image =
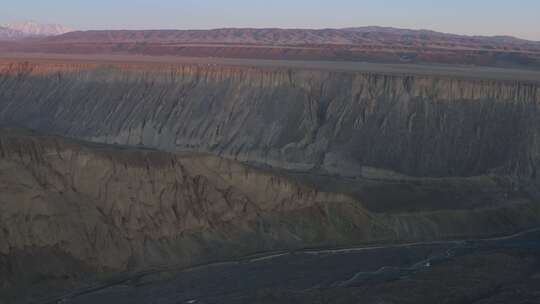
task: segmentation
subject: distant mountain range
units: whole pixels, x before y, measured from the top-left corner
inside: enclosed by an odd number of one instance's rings
[[[24,22],[19,22],[13,23],[6,25],[7,28],[24,33],[25,35],[32,36],[52,36],[64,34],[73,31],[68,27],[63,25],[57,24],[42,24],[29,21]]]
[[[508,36],[471,36],[443,33],[427,30],[412,30],[377,26],[333,29],[228,28],[208,30],[108,30],[72,31],[62,26],[51,25],[47,26],[27,23],[12,26],[6,33],[0,35],[0,40],[10,40],[16,42],[0,43],[0,51],[94,54],[133,54],[158,56],[162,55],[181,56],[305,60],[358,61],[397,63],[430,63],[512,67],[540,68],[540,42],[526,40]],[[16,41],[22,37],[35,37],[30,41]]]
[[[250,28],[228,28],[208,30],[112,30],[90,31],[76,31],[49,39],[54,41],[75,42],[136,42],[159,43],[210,43],[276,45],[318,45],[323,44],[346,45],[377,44],[375,43],[385,44],[389,42],[393,44],[397,42],[407,45],[418,43],[449,43],[457,45],[484,44],[494,47],[507,44],[531,45],[540,46],[540,42],[535,42],[508,36],[468,36],[442,33],[426,30],[415,30],[370,26],[363,27],[336,29],[294,29],[264,28],[260,29]]]
[[[59,35],[67,33],[71,31],[71,29],[65,26],[58,24],[42,24],[30,21],[23,22],[17,22],[4,25],[0,27],[0,40],[14,40],[31,37],[45,37]]]
[[[24,34],[22,32],[14,30],[4,27],[0,26],[0,40],[12,40],[17,39],[24,38]]]

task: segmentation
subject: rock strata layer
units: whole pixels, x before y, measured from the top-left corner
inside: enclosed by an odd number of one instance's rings
[[[195,65],[60,63],[24,63],[6,61],[0,67],[0,122],[98,142],[146,146],[169,151],[190,150],[207,152],[240,160],[299,170],[319,170],[334,174],[359,176],[371,168],[378,168],[416,177],[472,176],[497,171],[535,180],[538,165],[540,120],[538,110],[540,99],[540,84],[533,82],[477,80],[422,76],[392,76],[383,74]]]

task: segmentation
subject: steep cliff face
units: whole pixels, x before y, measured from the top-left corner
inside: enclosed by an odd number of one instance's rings
[[[538,146],[540,85],[533,82],[493,81],[421,76],[394,76],[359,73],[195,65],[147,65],[141,64],[3,63],[0,74],[0,122],[101,142],[150,146],[170,151],[190,149],[279,167],[303,170],[314,169],[345,175],[360,175],[368,168],[380,168],[414,176],[473,176],[497,170],[527,178],[535,178],[539,152]]]

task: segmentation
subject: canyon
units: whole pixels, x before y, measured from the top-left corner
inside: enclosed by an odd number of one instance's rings
[[[89,58],[34,58],[29,55],[25,58],[3,57],[0,61],[0,278],[0,301],[31,303],[86,286],[151,269],[182,269],[209,263],[300,251],[359,246],[383,246],[418,243],[429,247],[438,242],[458,242],[509,235],[540,227],[539,181],[540,77],[533,71],[451,69],[434,67],[356,66],[341,69],[315,62],[268,64],[264,61],[222,62],[212,59],[187,62],[128,57]],[[534,283],[535,251],[519,253],[504,250],[496,253],[475,252],[450,261],[457,264],[486,259],[495,265],[480,270],[498,272],[494,277],[519,277],[503,265],[507,262],[520,269],[529,267]],[[400,256],[404,265],[437,251],[419,249]],[[292,295],[285,293],[270,296],[282,302],[297,297],[310,303],[312,294]],[[342,290],[322,289],[325,296],[345,296]],[[445,265],[435,271],[449,273]],[[161,285],[163,277],[154,278]]]

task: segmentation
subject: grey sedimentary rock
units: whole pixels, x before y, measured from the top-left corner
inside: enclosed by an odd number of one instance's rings
[[[99,142],[148,146],[170,151],[187,150],[204,151],[241,160],[300,170],[317,169],[343,175],[361,175],[368,167],[384,169],[414,176],[471,176],[498,170],[528,178],[534,178],[538,161],[538,146],[540,87],[538,83],[491,81],[419,76],[392,76],[372,74],[194,65],[171,66],[126,64],[99,65],[95,64],[22,63],[3,63],[0,75],[0,122]]]

